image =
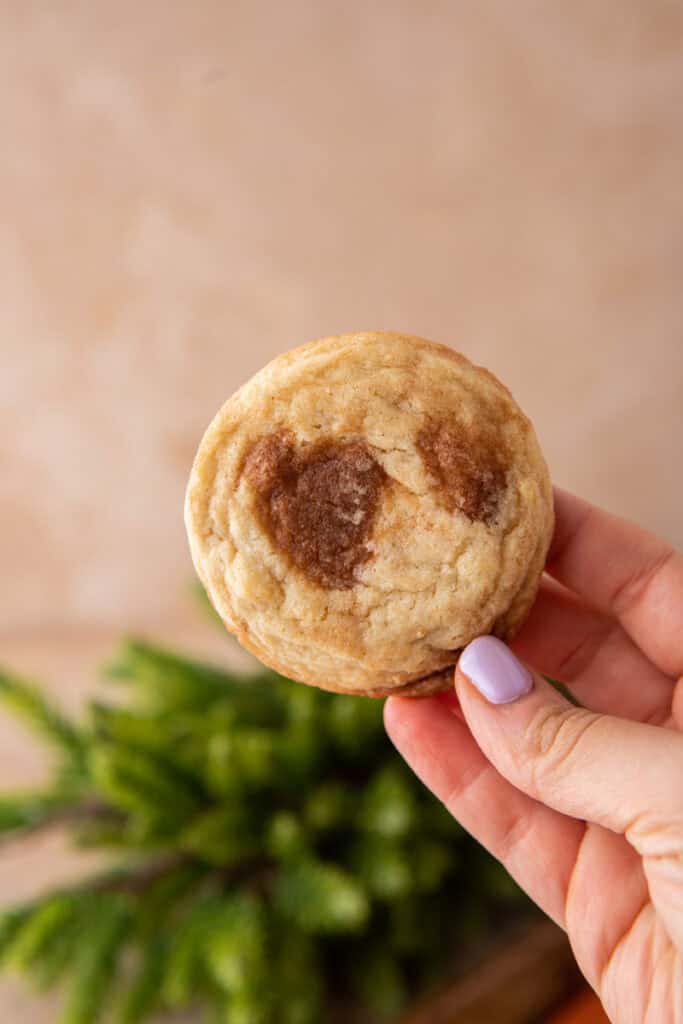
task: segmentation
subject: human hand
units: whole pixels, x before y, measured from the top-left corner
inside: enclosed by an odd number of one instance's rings
[[[427,786],[443,801],[451,813],[503,863],[515,880],[568,933],[578,963],[615,1024],[675,1024],[683,1021],[683,557],[653,535],[557,490],[555,535],[546,568],[553,581],[545,580],[529,619],[511,647],[539,671],[568,684],[584,708],[574,707],[536,673],[528,671],[501,642],[489,637],[477,639],[464,651],[455,675],[455,693],[421,700],[392,697],[385,704],[385,726],[396,747]]]

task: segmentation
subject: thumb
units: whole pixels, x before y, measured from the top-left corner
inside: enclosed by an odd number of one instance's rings
[[[456,691],[467,723],[477,743],[496,769],[512,784],[534,798],[564,814],[596,823],[625,836],[643,857],[680,857],[683,850],[683,736],[679,733],[574,707],[540,676],[527,669],[499,639],[487,636],[476,639],[463,651],[455,674]]]

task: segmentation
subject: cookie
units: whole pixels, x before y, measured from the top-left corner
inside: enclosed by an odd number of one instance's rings
[[[186,522],[195,568],[226,627],[260,660],[295,680],[333,691],[373,696],[426,694],[449,688],[458,653],[471,639],[489,632],[507,640],[519,628],[535,598],[553,528],[552,491],[547,469],[531,423],[494,376],[445,346],[400,334],[370,332],[323,339],[281,355],[259,372],[224,404],[207,430],[194,461],[186,496]]]

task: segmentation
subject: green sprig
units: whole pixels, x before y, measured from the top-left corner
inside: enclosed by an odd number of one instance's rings
[[[80,723],[66,718],[35,686],[9,673],[0,673],[0,702],[27,722],[59,755],[51,782],[41,791],[0,796],[0,835],[10,836],[60,824],[75,843],[99,849],[109,858],[102,873],[0,914],[0,963],[26,974],[38,987],[67,986],[61,1024],[144,1024],[166,1011],[196,1007],[214,1024],[323,1024],[329,1003],[359,1001],[380,1018],[391,1017],[437,969],[445,950],[457,950],[496,925],[497,915],[520,903],[502,873],[404,767],[383,733],[381,702],[329,694],[297,686],[266,670],[250,678],[137,640],[125,642],[108,673],[125,685],[123,702],[93,701]]]

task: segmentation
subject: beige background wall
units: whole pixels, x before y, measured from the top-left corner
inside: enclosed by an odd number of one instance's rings
[[[402,329],[446,341],[497,371],[536,421],[556,480],[643,521],[683,545],[681,459],[683,355],[683,8],[673,0],[413,2],[270,2],[86,0],[5,0],[0,6],[0,465],[0,639],[33,629],[172,624],[189,614],[185,585],[191,573],[180,516],[185,476],[200,433],[224,397],[275,352],[322,334],[369,326]]]

